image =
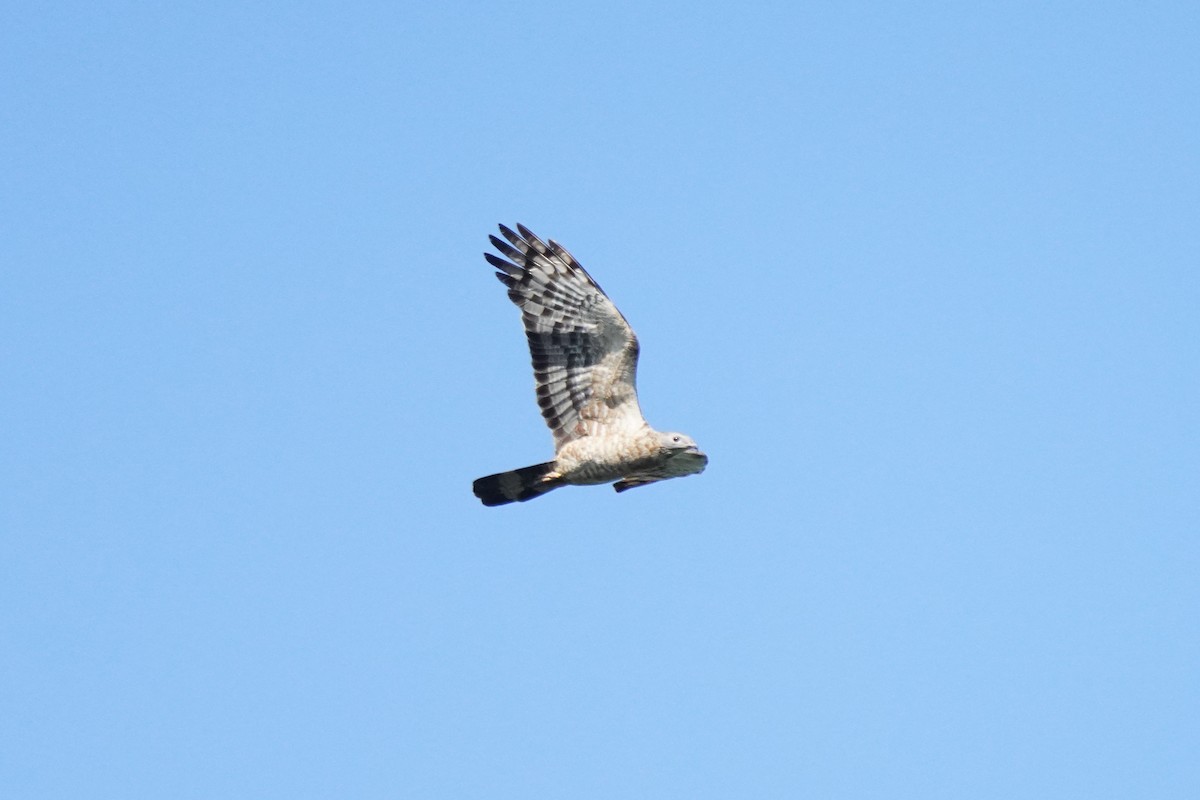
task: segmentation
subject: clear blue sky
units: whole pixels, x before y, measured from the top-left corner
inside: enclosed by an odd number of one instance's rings
[[[1200,13],[1195,3],[622,4],[608,3],[6,3],[0,23],[0,794],[7,798],[1196,798],[1200,773]],[[642,406],[652,425],[691,433],[712,458],[706,474],[618,495],[606,487],[563,490],[527,504],[487,510],[470,493],[472,478],[549,458],[518,315],[481,256],[496,222],[521,222],[573,250],[640,333]]]

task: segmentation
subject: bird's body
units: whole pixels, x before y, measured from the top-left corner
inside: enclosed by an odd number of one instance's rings
[[[538,403],[555,439],[555,461],[480,478],[474,482],[474,492],[487,506],[527,500],[564,485],[587,485],[613,482],[617,492],[663,479],[699,473],[707,463],[707,458],[685,434],[655,432],[642,417],[636,394],[637,338],[622,315],[581,265],[553,239],[546,243],[520,224],[515,232],[501,225],[504,241],[492,235],[491,242],[505,258],[486,252],[485,258],[498,269],[497,276],[509,289],[509,297],[521,310],[535,373]]]

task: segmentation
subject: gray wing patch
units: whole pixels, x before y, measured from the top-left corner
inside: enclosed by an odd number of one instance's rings
[[[643,422],[637,402],[635,385],[638,342],[628,323],[598,285],[571,254],[555,241],[544,242],[521,224],[515,232],[501,224],[502,239],[492,235],[489,240],[504,258],[485,252],[486,261],[498,269],[497,276],[508,289],[508,297],[521,309],[535,376],[538,404],[558,447],[573,439]]]

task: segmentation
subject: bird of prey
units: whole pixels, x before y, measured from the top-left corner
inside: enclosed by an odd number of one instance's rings
[[[639,346],[637,338],[621,313],[574,257],[553,240],[544,242],[519,223],[516,232],[500,224],[502,238],[488,237],[501,256],[485,253],[513,303],[519,306],[532,358],[538,406],[554,437],[555,457],[552,461],[480,478],[473,483],[474,494],[488,507],[529,500],[562,486],[612,483],[617,493],[661,480],[701,473],[709,460],[690,437],[681,433],[656,431],[649,426],[640,412],[635,383]]]

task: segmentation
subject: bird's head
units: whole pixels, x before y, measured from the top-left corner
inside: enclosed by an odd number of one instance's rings
[[[660,433],[660,440],[664,451],[672,458],[683,456],[707,462],[707,457],[698,447],[695,441],[685,434],[674,432]]]

